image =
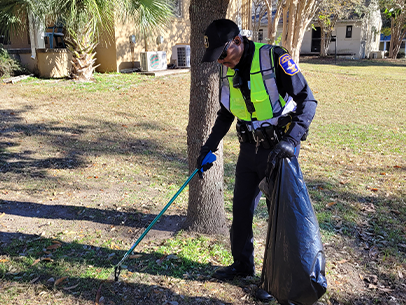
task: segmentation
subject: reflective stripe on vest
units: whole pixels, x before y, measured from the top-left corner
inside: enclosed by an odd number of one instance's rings
[[[255,125],[260,126],[263,122],[267,122],[273,125],[277,125],[277,119],[281,116],[294,110],[296,105],[292,98],[288,94],[285,98],[281,98],[276,85],[273,58],[273,46],[266,44],[255,43],[255,49],[250,72],[250,96],[256,111],[252,113],[252,118],[258,119]],[[240,90],[233,87],[232,83],[232,79],[235,73],[233,69],[225,69],[225,65],[221,67],[221,103],[232,113],[241,120],[247,121],[251,121],[251,116],[247,109],[244,99]],[[271,48],[271,56],[268,55]]]

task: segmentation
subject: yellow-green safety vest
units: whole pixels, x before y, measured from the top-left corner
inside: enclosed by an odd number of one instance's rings
[[[224,107],[226,108],[238,118],[244,121],[255,121],[254,129],[266,122],[272,125],[277,125],[277,121],[279,117],[292,111],[296,108],[296,104],[289,95],[282,97],[279,93],[276,84],[273,57],[273,46],[266,44],[254,43],[255,49],[250,71],[250,97],[255,109],[251,116],[248,110],[240,89],[234,88],[232,80],[235,73],[233,69],[222,66],[221,71],[221,81],[220,100]]]

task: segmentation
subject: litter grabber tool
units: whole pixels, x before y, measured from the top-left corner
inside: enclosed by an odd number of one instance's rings
[[[115,277],[115,281],[119,281],[118,280],[121,270],[121,266],[125,259],[129,256],[150,230],[170,206],[191,180],[199,171],[203,172],[203,166],[207,164],[212,163],[216,160],[216,156],[210,151],[206,156],[202,162],[200,168],[196,168],[176,193],[162,210],[154,219],[137,240],[129,250],[125,254],[119,263],[115,267],[114,275]]]

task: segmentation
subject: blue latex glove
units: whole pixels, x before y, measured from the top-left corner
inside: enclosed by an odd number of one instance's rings
[[[211,162],[207,163],[202,166],[203,161],[208,153],[212,151],[211,150],[207,145],[206,147],[205,145],[201,147],[200,154],[197,160],[197,165],[196,167],[200,169],[201,168],[198,173],[200,178],[203,178],[203,172],[208,170],[209,169],[213,166],[213,163]]]

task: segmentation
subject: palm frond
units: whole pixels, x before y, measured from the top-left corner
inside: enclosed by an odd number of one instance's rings
[[[130,18],[134,20],[137,28],[143,32],[153,28],[161,29],[166,26],[168,22],[173,15],[171,2],[167,0],[129,0],[125,1],[124,10],[123,18]]]

